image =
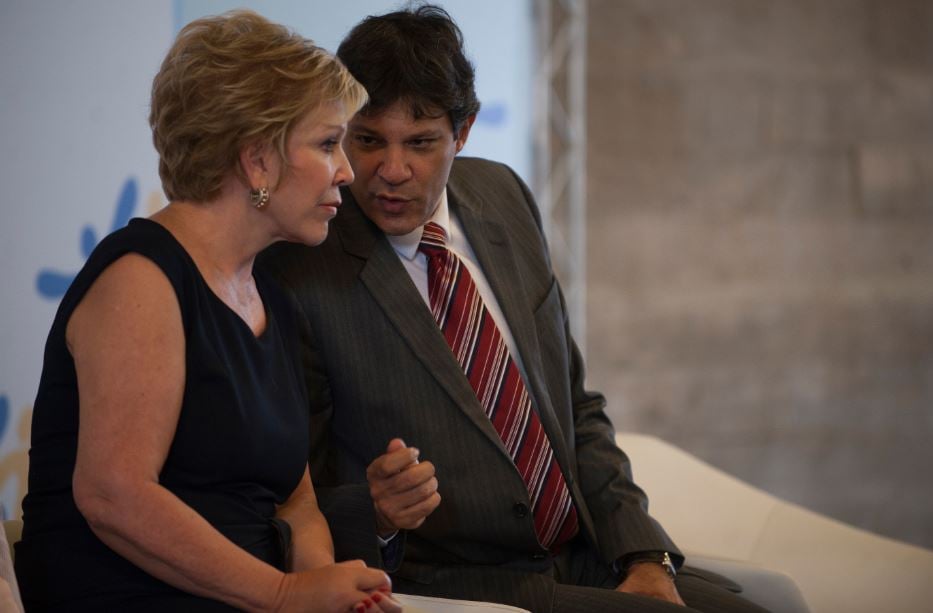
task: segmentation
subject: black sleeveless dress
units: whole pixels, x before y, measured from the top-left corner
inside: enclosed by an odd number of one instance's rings
[[[229,610],[225,605],[186,594],[150,576],[108,548],[91,531],[74,503],[71,484],[75,461],[79,421],[77,383],[73,359],[65,345],[65,328],[75,308],[99,274],[119,257],[133,251],[157,263],[172,284],[180,306],[186,341],[186,382],[177,430],[159,481],[228,538],[258,558],[282,569],[288,540],[287,526],[273,518],[276,504],[283,503],[298,485],[308,460],[309,418],[300,362],[298,312],[282,291],[256,273],[256,284],[266,308],[267,327],[259,337],[209,289],[189,255],[164,227],[147,219],[134,219],[124,228],[111,234],[96,248],[62,300],[48,338],[33,418],[28,491],[23,503],[24,525],[22,541],[16,545],[15,567],[27,611],[200,611]],[[112,372],[115,379],[132,373]]]

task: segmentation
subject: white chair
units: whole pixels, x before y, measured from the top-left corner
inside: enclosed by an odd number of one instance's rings
[[[483,602],[457,600],[401,594],[392,595],[403,605],[405,613],[530,613],[526,610],[506,605]]]
[[[0,532],[0,612],[23,612],[23,607],[13,566],[13,555],[12,544],[19,540],[23,523],[19,520],[5,520],[4,525],[4,530]]]
[[[616,435],[617,444],[630,456],[636,482],[648,492],[652,512],[687,555],[688,562],[730,575],[728,568],[762,568],[784,573],[794,580],[812,613],[876,613],[880,611],[933,611],[933,551],[905,544],[867,532],[794,505],[749,485],[705,463],[682,450],[652,436],[624,433]],[[749,598],[767,606],[750,592]]]

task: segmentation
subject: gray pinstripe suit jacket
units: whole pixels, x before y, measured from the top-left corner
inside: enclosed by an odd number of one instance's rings
[[[401,437],[436,465],[442,503],[420,528],[406,535],[405,563],[399,572],[418,580],[431,581],[431,568],[446,564],[506,565],[534,570],[542,551],[536,540],[531,515],[520,517],[516,505],[529,502],[524,484],[416,288],[381,231],[363,215],[346,189],[343,205],[324,244],[314,249],[286,243],[273,246],[259,262],[291,290],[309,319],[311,339],[306,365],[312,412],[312,474],[323,508],[370,510],[364,470],[393,437]],[[536,205],[526,186],[507,166],[479,159],[456,158],[448,184],[449,203],[462,225],[505,315],[523,359],[529,389],[579,511],[581,534],[607,563],[635,550],[678,550],[648,513],[646,495],[632,482],[628,459],[616,446],[602,395],[584,390],[583,362],[569,333],[565,304],[551,267]],[[351,536],[343,536],[346,510],[329,513],[340,555],[373,559],[375,539],[357,525],[350,527]]]

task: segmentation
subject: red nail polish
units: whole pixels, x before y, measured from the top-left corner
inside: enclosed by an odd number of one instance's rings
[[[383,596],[379,593],[374,593],[372,596],[372,601],[376,603],[378,603],[382,600]]]
[[[364,613],[365,611],[365,607],[362,605],[357,605],[356,608],[356,613]]]
[[[370,608],[373,604],[372,600],[371,600],[368,598],[363,601],[367,609]]]

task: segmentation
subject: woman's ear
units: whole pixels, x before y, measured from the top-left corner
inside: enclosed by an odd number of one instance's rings
[[[244,146],[240,149],[239,161],[244,177],[250,189],[257,189],[275,184],[278,174],[278,160],[276,152],[268,143],[252,143]]]

